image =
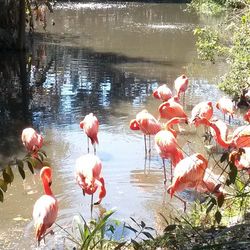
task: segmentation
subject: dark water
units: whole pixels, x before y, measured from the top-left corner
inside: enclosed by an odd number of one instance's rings
[[[207,21],[192,13],[185,11],[186,5],[181,4],[123,3],[66,3],[57,5],[53,15],[49,14],[46,32],[39,25],[32,44],[32,50],[25,55],[11,56],[7,54],[1,55],[1,87],[0,154],[2,164],[13,157],[23,157],[25,153],[19,138],[23,127],[32,126],[44,135],[45,141],[44,149],[47,153],[52,163],[54,179],[53,190],[59,202],[59,214],[57,223],[70,231],[73,216],[80,212],[87,220],[90,216],[90,196],[83,197],[81,191],[75,182],[74,176],[75,160],[81,155],[87,153],[86,137],[79,127],[79,123],[87,113],[92,112],[98,117],[100,123],[99,142],[97,153],[103,163],[103,174],[106,181],[107,195],[99,207],[94,208],[94,216],[105,210],[117,209],[112,218],[130,222],[130,216],[139,221],[143,220],[150,226],[161,230],[163,223],[159,212],[168,215],[171,211],[182,212],[182,204],[177,200],[170,200],[164,189],[161,159],[153,149],[151,161],[144,161],[144,151],[143,136],[138,132],[129,130],[129,121],[140,111],[145,108],[157,117],[160,102],[152,98],[152,90],[165,82],[173,89],[173,80],[182,73],[189,75],[190,83],[186,96],[184,107],[188,114],[194,105],[206,99],[215,102],[222,94],[215,85],[225,69],[223,65],[204,65],[197,60],[195,41],[192,31],[196,26]],[[35,245],[32,212],[34,202],[41,194],[41,187],[37,176],[33,177],[27,172],[27,178],[24,184],[16,171],[15,180],[5,196],[5,201],[0,207],[1,212],[0,249],[34,249]],[[197,152],[205,152],[202,144],[203,138],[192,128],[186,126],[186,131],[180,138],[180,144],[187,155]],[[43,249],[63,249],[62,230],[55,226],[55,236],[48,236],[47,243],[48,247],[42,246]],[[19,69],[18,64],[28,57],[29,66]],[[233,123],[240,124],[240,120],[236,118]],[[223,116],[215,110],[216,116]]]

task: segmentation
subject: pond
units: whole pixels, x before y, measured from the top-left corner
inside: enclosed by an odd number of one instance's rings
[[[153,147],[151,160],[145,160],[143,136],[140,132],[129,130],[129,123],[141,109],[146,109],[158,118],[159,101],[153,98],[152,92],[158,86],[166,82],[173,91],[173,82],[180,74],[186,74],[189,78],[189,84],[184,103],[185,110],[189,115],[194,105],[204,100],[209,100],[214,103],[223,95],[215,85],[225,70],[223,63],[214,65],[202,64],[197,58],[193,28],[209,21],[186,10],[186,4],[154,3],[95,3],[69,3],[57,4],[53,14],[48,15],[46,32],[38,24],[29,57],[30,65],[25,93],[20,99],[20,85],[21,77],[15,75],[7,81],[13,90],[9,96],[1,99],[0,147],[2,163],[15,157],[24,158],[25,152],[20,137],[23,128],[31,126],[44,135],[44,148],[47,153],[53,169],[53,191],[59,202],[58,224],[70,231],[73,216],[81,213],[85,219],[90,219],[90,196],[84,197],[74,178],[75,161],[80,156],[87,153],[86,136],[80,128],[79,123],[88,113],[93,112],[97,117],[100,123],[97,153],[103,164],[103,175],[106,182],[107,196],[103,199],[102,204],[94,208],[94,216],[112,209],[116,210],[113,218],[133,224],[130,217],[160,230],[164,224],[159,212],[167,216],[174,211],[181,214],[183,208],[179,200],[169,198],[163,183],[162,160]],[[5,195],[4,202],[1,207],[0,249],[36,249],[32,216],[33,205],[43,192],[38,176],[32,176],[27,170],[25,184],[16,170],[14,182]],[[185,125],[186,131],[180,136],[180,144],[187,155],[197,152],[205,153],[201,131]],[[41,249],[63,249],[62,230],[55,225],[55,234],[47,238],[47,247],[42,244]],[[233,124],[242,124],[241,113],[233,120]],[[183,196],[192,201],[192,194],[184,192]],[[223,119],[222,113],[215,109],[215,115]],[[6,54],[1,57],[8,63],[10,59]]]

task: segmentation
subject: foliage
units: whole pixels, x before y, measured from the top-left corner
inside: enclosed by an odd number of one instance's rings
[[[66,238],[75,244],[77,249],[114,249],[115,247],[119,247],[127,243],[119,242],[115,241],[112,237],[115,231],[114,224],[118,225],[117,221],[114,223],[110,219],[114,212],[115,211],[108,211],[101,217],[96,220],[92,219],[89,223],[84,219],[82,215],[74,216],[73,220],[72,233],[68,232],[62,228],[67,234]],[[111,237],[107,237],[108,232],[111,232]]]
[[[113,249],[117,250],[122,249],[141,249],[140,242],[141,240],[146,243],[148,243],[152,240],[154,240],[154,238],[150,231],[155,230],[151,227],[148,227],[142,220],[139,224],[134,218],[131,217],[131,220],[135,223],[135,227],[130,225],[126,223],[123,224],[122,235],[119,236],[119,240],[115,239],[115,235],[118,227],[123,223],[117,220],[111,220],[110,217],[116,212],[111,210],[105,213],[97,219],[93,219],[88,223],[82,215],[74,216],[73,221],[72,231],[71,233],[67,231],[58,225],[67,234],[66,238],[76,245],[74,246],[78,249]],[[133,238],[126,240],[124,236],[125,229],[129,230],[135,234]]]
[[[28,168],[33,175],[34,173],[34,169],[39,168],[39,170],[43,166],[48,166],[50,165],[47,158],[45,151],[41,150],[40,150],[35,154],[28,154],[22,159],[18,159],[16,158],[8,163],[2,170],[2,178],[0,178],[0,201],[3,202],[4,200],[4,192],[7,192],[8,186],[9,185],[14,181],[14,177],[13,168],[17,168],[22,178],[25,179],[26,176],[25,171],[25,167],[29,167]]]
[[[249,88],[250,84],[250,6],[250,1],[223,1],[212,1],[224,7],[246,7],[241,10],[228,11],[226,18],[221,22],[216,25],[208,27],[199,27],[194,30],[194,34],[198,37],[196,42],[199,58],[203,60],[207,60],[214,63],[220,59],[224,60],[228,65],[227,73],[221,78],[221,82],[218,84],[219,88],[226,92],[228,94],[234,97],[236,101],[240,99],[245,89]],[[192,6],[196,6],[202,4],[206,4],[202,1],[192,1]]]

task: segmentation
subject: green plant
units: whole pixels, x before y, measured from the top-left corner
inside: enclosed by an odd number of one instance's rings
[[[120,249],[127,242],[120,242],[116,241],[113,237],[116,229],[115,226],[120,224],[120,222],[114,220],[110,220],[110,218],[114,213],[116,211],[107,211],[103,216],[98,218],[97,220],[93,219],[88,223],[87,222],[82,215],[78,215],[74,216],[72,226],[72,233],[70,233],[58,225],[62,229],[66,232],[67,236],[65,237],[69,240],[74,243],[77,249],[85,250],[92,249]],[[110,235],[108,238],[108,233]]]
[[[25,171],[25,166],[27,166],[31,173],[34,174],[34,169],[36,168],[40,168],[43,166],[49,166],[50,164],[47,157],[46,152],[40,149],[36,154],[36,155],[32,154],[28,154],[22,159],[18,159],[16,158],[10,161],[2,170],[2,178],[0,178],[0,201],[3,202],[4,200],[4,192],[7,192],[8,186],[9,185],[14,181],[14,174],[12,169],[17,167],[19,173],[24,180],[26,176]]]

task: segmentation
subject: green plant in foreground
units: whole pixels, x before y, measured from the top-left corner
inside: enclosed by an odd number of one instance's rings
[[[40,149],[37,153],[36,155],[28,154],[22,159],[18,159],[16,158],[8,162],[7,166],[5,166],[2,170],[2,178],[0,178],[0,201],[3,202],[4,200],[4,192],[7,192],[8,187],[8,183],[10,186],[11,184],[14,180],[14,176],[13,169],[16,166],[23,180],[24,180],[26,176],[25,171],[25,166],[27,166],[32,174],[34,174],[34,169],[36,168],[40,168],[43,166],[50,166],[50,164],[47,157],[46,152]]]

